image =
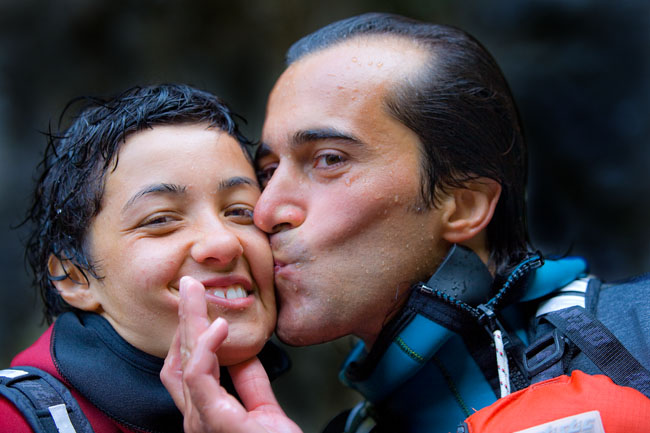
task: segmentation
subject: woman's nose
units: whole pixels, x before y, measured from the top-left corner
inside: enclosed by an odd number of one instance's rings
[[[203,228],[196,233],[197,237],[191,249],[191,255],[196,262],[209,264],[211,263],[224,266],[229,264],[243,254],[243,247],[239,238],[220,221],[213,221],[208,224],[204,224]]]

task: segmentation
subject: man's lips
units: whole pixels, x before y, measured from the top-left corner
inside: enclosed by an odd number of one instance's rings
[[[299,273],[303,267],[304,262],[295,260],[288,261],[275,259],[274,262],[274,275],[276,278],[293,279],[297,277],[297,273]]]
[[[274,260],[274,272],[277,273],[287,265],[288,264],[283,261],[279,260],[275,259],[277,260]]]

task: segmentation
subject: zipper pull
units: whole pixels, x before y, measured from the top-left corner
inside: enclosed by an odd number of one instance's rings
[[[481,313],[479,321],[491,335],[494,343],[500,386],[500,393],[502,398],[510,394],[510,383],[509,368],[507,356],[504,346],[504,337],[501,330],[502,327],[498,320],[494,311],[485,305],[481,304],[477,308]]]

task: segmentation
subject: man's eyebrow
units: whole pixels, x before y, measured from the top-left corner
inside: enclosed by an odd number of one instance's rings
[[[186,191],[186,186],[177,185],[177,184],[160,183],[158,184],[154,184],[148,185],[143,188],[134,194],[127,202],[123,207],[122,212],[124,212],[130,207],[138,200],[144,196],[151,194],[157,193],[182,194]]]
[[[240,185],[249,185],[254,187],[259,188],[258,181],[251,178],[243,176],[235,176],[230,178],[225,179],[219,182],[218,190],[221,191],[228,189],[233,188]]]
[[[360,146],[364,143],[360,139],[350,134],[339,131],[333,128],[317,128],[313,129],[307,129],[298,131],[292,136],[290,145],[293,149],[298,148],[307,143],[316,141],[333,140],[343,141],[356,146]],[[255,157],[256,161],[274,153],[266,142],[261,142],[257,150]]]
[[[356,145],[361,145],[362,141],[350,134],[339,131],[333,128],[317,128],[315,129],[309,129],[297,131],[292,137],[291,146],[294,147],[299,147],[306,143],[315,141],[332,140],[344,141]]]

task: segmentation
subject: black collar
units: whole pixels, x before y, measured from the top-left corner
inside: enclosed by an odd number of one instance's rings
[[[97,314],[68,312],[58,317],[55,323],[52,340],[52,355],[58,370],[65,379],[87,399],[110,417],[129,427],[151,432],[170,433],[183,431],[183,418],[158,376],[165,360],[150,355],[135,348],[120,337],[106,320]]]

